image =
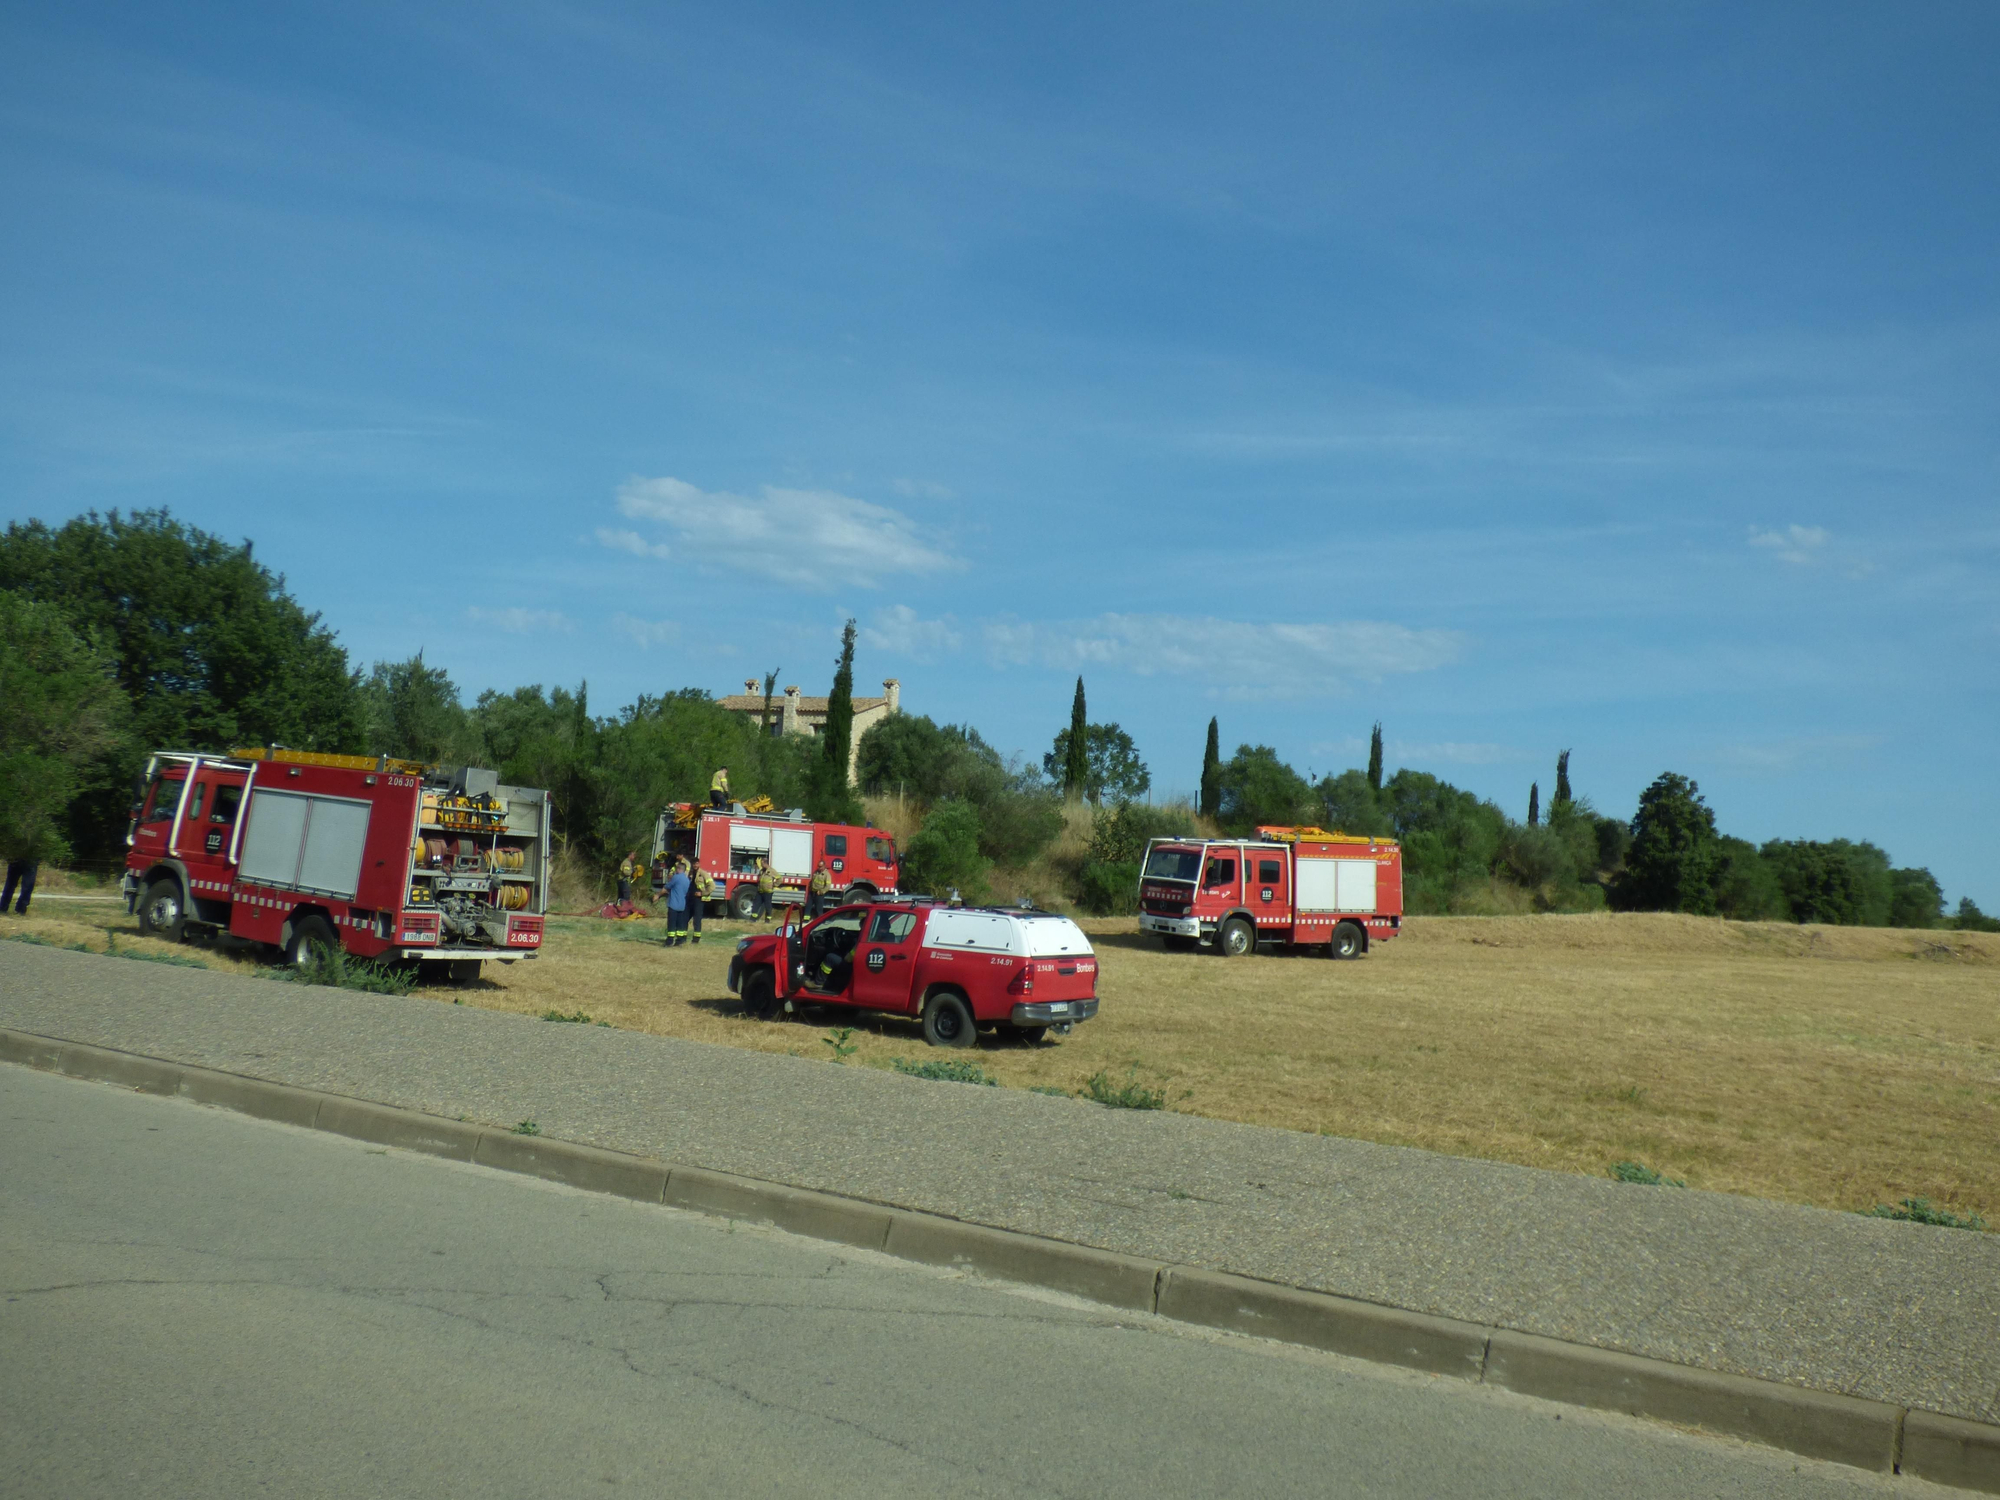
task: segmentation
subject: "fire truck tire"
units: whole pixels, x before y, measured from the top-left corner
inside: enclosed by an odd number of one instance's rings
[[[1330,946],[1331,956],[1338,959],[1358,958],[1365,948],[1365,936],[1361,928],[1353,922],[1341,922],[1335,927]]]
[[[955,991],[943,990],[935,993],[925,1002],[922,1015],[923,1034],[927,1043],[937,1047],[960,1048],[975,1045],[977,1030],[972,1014],[963,997]]]
[[[139,909],[139,925],[142,933],[161,937],[170,942],[181,942],[185,935],[186,911],[178,882],[170,878],[154,880],[145,890]]]
[[[1254,954],[1256,946],[1256,936],[1254,926],[1241,918],[1233,918],[1223,924],[1215,939],[1215,950],[1219,955],[1227,957],[1240,957]]]
[[[464,985],[475,982],[480,978],[482,961],[478,960],[454,960],[449,963],[448,975],[452,983]]]
[[[877,897],[877,891],[872,886],[865,884],[856,884],[849,887],[844,894],[843,901],[849,903],[864,903],[874,901]]]
[[[741,993],[745,1016],[755,1020],[766,1021],[774,1019],[779,1010],[772,971],[768,968],[760,966],[749,970],[743,978]]]
[[[730,912],[737,920],[746,921],[752,920],[755,916],[757,891],[754,886],[746,883],[738,886],[729,899],[728,906]]]
[[[339,942],[331,926],[320,916],[308,916],[294,923],[292,935],[285,949],[285,962],[292,967],[309,967],[314,961],[315,951],[328,954],[339,951]]]

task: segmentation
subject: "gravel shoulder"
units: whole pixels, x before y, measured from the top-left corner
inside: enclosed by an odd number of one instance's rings
[[[2000,1420],[2000,1238],[1694,1190],[1669,1190],[1177,1114],[1124,1112],[1023,1091],[927,1082],[869,1069],[591,1026],[561,1025],[433,1000],[366,996],[8,943],[0,944],[0,1025],[490,1123],[535,1120],[544,1134],[1173,1261],[1225,1270],[1441,1315],[1995,1422]]]

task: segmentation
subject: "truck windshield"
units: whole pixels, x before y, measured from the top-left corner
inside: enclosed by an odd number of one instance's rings
[[[1160,847],[1154,849],[1148,858],[1144,873],[1147,878],[1194,881],[1201,865],[1200,850]]]

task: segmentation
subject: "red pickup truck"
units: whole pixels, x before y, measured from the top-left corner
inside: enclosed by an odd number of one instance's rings
[[[973,1046],[979,1031],[1005,1028],[1030,1041],[1041,1041],[1051,1027],[1065,1033],[1097,1012],[1095,955],[1085,934],[1068,918],[1035,909],[949,907],[919,897],[845,905],[806,923],[789,914],[779,931],[742,938],[729,968],[728,988],[741,996],[746,1015],[768,1020],[810,1004],[920,1017],[925,1040],[936,1047]]]

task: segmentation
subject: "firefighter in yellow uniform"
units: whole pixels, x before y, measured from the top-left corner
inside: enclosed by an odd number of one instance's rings
[[[711,807],[718,809],[726,808],[730,800],[727,766],[718,769],[712,777],[709,796]]]
[[[776,872],[770,866],[767,860],[759,860],[756,884],[757,900],[753,915],[755,920],[768,920],[772,914],[772,899],[778,883]]]
[[[704,869],[697,866],[693,869],[691,889],[688,896],[689,929],[691,942],[698,945],[702,939],[702,920],[708,903],[713,897],[715,883],[712,876]]]
[[[832,888],[832,877],[822,859],[812,873],[809,883],[808,917],[818,916],[826,909]]]
[[[621,862],[617,870],[618,890],[618,900],[621,904],[630,905],[633,894],[633,881],[639,868],[636,850],[631,850]]]

